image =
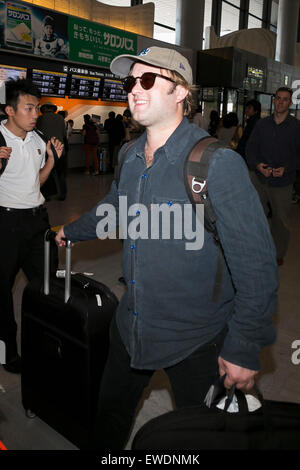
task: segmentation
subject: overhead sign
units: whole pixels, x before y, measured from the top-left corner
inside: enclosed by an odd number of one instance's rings
[[[18,1],[0,0],[0,48],[18,51],[29,54],[55,59],[55,58],[64,59],[81,63],[109,68],[112,59],[121,54],[137,54],[137,35],[128,32],[61,13]]]
[[[18,51],[54,59],[54,58],[69,59],[68,22],[68,16],[54,11],[44,9],[33,5],[15,1],[2,0],[0,3],[0,47],[6,49]]]
[[[90,64],[98,65],[104,67],[108,67],[114,57],[123,54],[137,54],[137,35],[107,26],[73,17],[69,17],[68,26],[68,33],[70,45],[70,52],[69,59],[73,61],[78,61]]]
[[[247,72],[247,76],[259,79],[263,79],[265,74],[264,75],[264,70],[260,69],[256,67],[250,66],[248,66]]]
[[[67,74],[58,72],[48,71],[43,70],[33,69],[32,74],[32,78],[33,82],[40,90],[43,96],[49,96],[64,97],[66,93]]]

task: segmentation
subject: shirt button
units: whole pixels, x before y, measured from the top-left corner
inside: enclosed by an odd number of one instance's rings
[[[144,173],[141,178],[144,179],[147,177],[145,173]]]
[[[135,284],[135,280],[133,280],[135,279],[131,280],[131,284]]]
[[[168,205],[171,206],[173,205],[173,202],[172,201],[168,201]]]
[[[132,312],[135,317],[137,314],[137,313],[138,312],[134,311]]]
[[[141,211],[140,213],[140,210],[137,210],[136,213],[136,215],[140,215]]]
[[[132,249],[130,250],[134,250],[136,248],[134,244],[132,244],[130,248]]]

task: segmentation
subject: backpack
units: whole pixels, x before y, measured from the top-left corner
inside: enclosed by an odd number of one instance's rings
[[[187,156],[185,161],[183,178],[188,195],[192,205],[195,209],[196,204],[204,204],[204,226],[206,230],[212,234],[215,242],[219,248],[218,262],[212,299],[214,302],[218,299],[221,286],[222,276],[222,264],[223,254],[217,231],[216,224],[217,218],[211,204],[208,193],[206,182],[210,160],[215,151],[220,148],[226,148],[216,138],[209,136],[205,136],[198,141]],[[118,188],[121,172],[128,151],[136,141],[132,140],[126,146],[122,152],[115,173],[115,180]]]
[[[49,139],[39,130],[37,129],[32,130],[37,133],[46,144],[47,145]],[[57,155],[57,153],[52,143],[51,142],[51,147],[52,153],[53,151],[55,165],[58,163],[59,159]],[[7,163],[7,159],[3,158],[1,160],[2,165],[0,169],[0,175],[3,173],[6,167]],[[1,131],[0,132],[0,147],[5,146],[7,146],[5,139]]]

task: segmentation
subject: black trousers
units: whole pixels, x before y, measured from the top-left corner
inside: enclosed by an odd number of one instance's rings
[[[91,448],[98,450],[122,450],[126,445],[133,422],[135,411],[144,389],[148,384],[155,370],[138,370],[130,367],[130,358],[123,344],[114,318],[111,325],[110,350],[101,385],[97,417],[93,443],[91,443]],[[170,381],[177,408],[187,406],[199,405],[203,400],[209,388],[216,380],[219,375],[218,364],[218,358],[226,333],[225,329],[208,343],[200,347],[184,360],[175,365],[164,369],[168,376]]]
[[[42,208],[34,214],[32,211],[28,210],[7,211],[0,207],[0,244],[1,248],[0,253],[0,339],[6,343],[6,362],[14,358],[17,352],[17,344],[16,340],[17,326],[14,314],[12,290],[17,274],[21,268],[29,281],[36,277],[43,278],[44,268],[44,236],[45,232],[49,227],[49,222],[46,208]],[[56,245],[52,250],[51,262],[53,271],[57,268],[58,262],[58,256]]]

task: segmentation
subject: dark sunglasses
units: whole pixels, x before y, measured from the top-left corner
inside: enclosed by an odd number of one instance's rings
[[[151,89],[154,85],[156,77],[160,77],[169,81],[173,83],[177,83],[174,80],[166,76],[157,73],[149,72],[144,72],[141,77],[128,76],[123,79],[122,80],[124,92],[130,93],[135,85],[138,79],[140,80],[140,83],[143,89],[147,90]]]

